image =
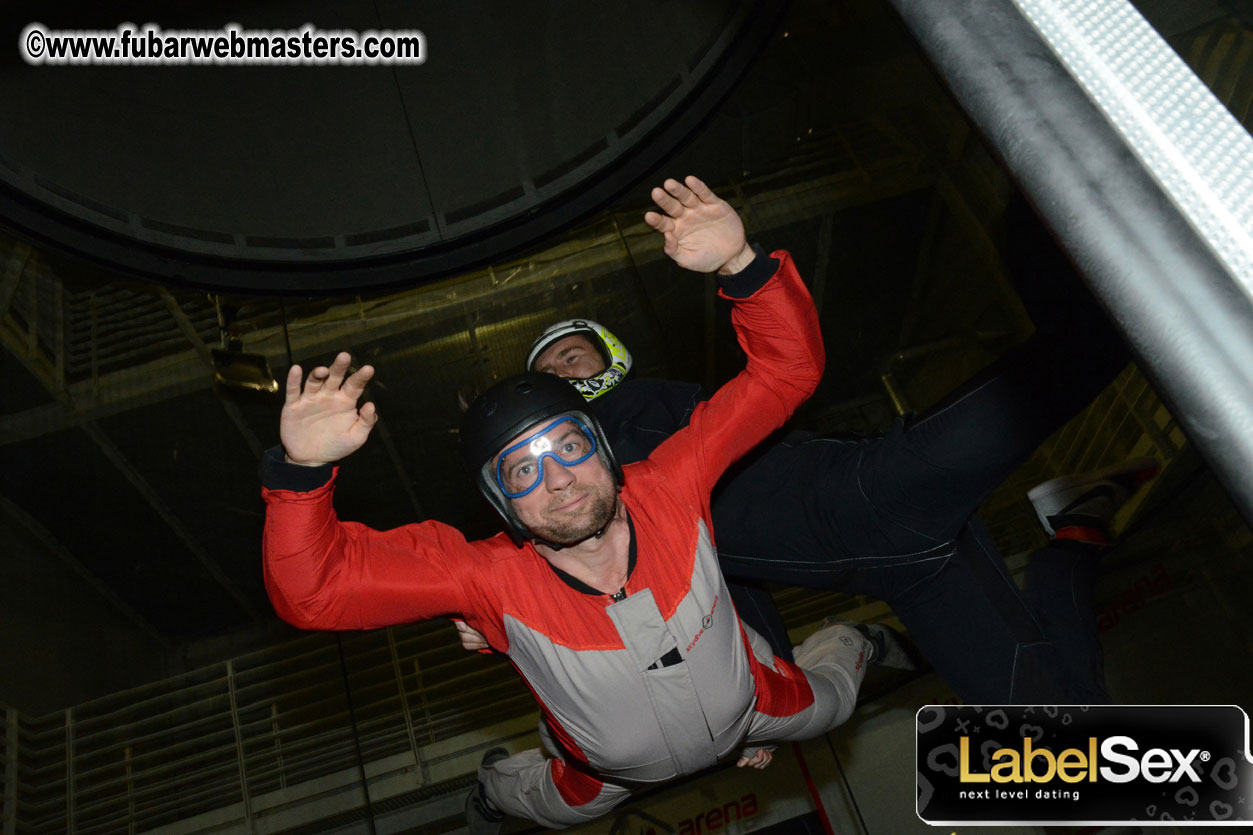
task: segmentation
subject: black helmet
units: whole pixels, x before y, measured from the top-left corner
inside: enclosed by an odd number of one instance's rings
[[[459,440],[461,454],[475,485],[504,519],[514,540],[519,543],[535,537],[520,521],[495,480],[493,464],[496,457],[509,441],[540,422],[570,414],[585,423],[594,435],[598,454],[618,484],[622,484],[622,471],[614,457],[600,424],[587,408],[582,396],[566,381],[553,375],[535,372],[526,372],[503,379],[474,400],[463,417]]]

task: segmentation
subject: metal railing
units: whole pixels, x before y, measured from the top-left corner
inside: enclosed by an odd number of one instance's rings
[[[410,790],[450,775],[442,768],[432,777],[432,753],[440,743],[503,721],[534,714],[534,701],[506,663],[462,652],[445,624],[424,624],[345,635],[342,642],[348,675],[345,683],[334,635],[318,634],[41,717],[27,718],[9,709],[3,750],[5,834],[143,832],[230,808],[236,827],[246,831],[257,817],[346,790],[343,775],[353,775],[360,784],[357,744],[372,784],[400,774]],[[356,723],[349,719],[349,691]]]
[[[277,831],[310,825],[314,821],[441,790],[441,785],[464,783],[485,747],[535,731],[537,715],[533,698],[507,662],[463,651],[446,622],[340,634],[318,633],[43,716],[28,717],[8,708],[0,757],[4,764],[2,835],[30,835],[161,832],[176,835],[222,831]],[[858,602],[840,593],[785,594],[780,603],[789,626],[797,629]]]

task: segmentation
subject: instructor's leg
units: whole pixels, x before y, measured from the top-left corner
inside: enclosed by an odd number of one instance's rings
[[[1131,359],[1125,344],[1080,278],[1069,259],[1021,198],[1013,199],[1006,211],[1008,271],[1035,325],[1037,333],[920,417],[899,423],[885,437],[868,447],[861,461],[858,480],[870,503],[905,530],[931,541],[951,540],[990,491],[1029,457],[1050,434],[1090,403]]]
[[[1053,541],[1033,554],[1025,578],[1025,594],[1041,620],[1043,629],[1053,643],[1066,649],[1062,671],[1072,702],[1080,704],[1105,704],[1111,700],[1105,687],[1103,650],[1100,642],[1093,594],[1103,549],[1100,545],[1061,540]]]
[[[1089,702],[1071,674],[1073,655],[1064,635],[1050,632],[1034,600],[1022,595],[1006,567],[1004,559],[981,524],[977,520],[961,532],[951,557],[932,575],[895,595],[890,603],[920,651],[961,700],[971,704],[1062,703]]]

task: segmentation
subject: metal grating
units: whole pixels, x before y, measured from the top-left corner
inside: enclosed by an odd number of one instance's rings
[[[357,744],[365,762],[395,761],[414,787],[428,782],[426,749],[503,719],[534,713],[534,701],[507,664],[462,652],[446,624],[424,624],[397,629],[345,634],[341,639],[349,671],[354,730],[335,635],[319,634],[79,706],[65,712],[29,719],[14,716],[22,754],[16,785],[21,788],[16,814],[29,833],[92,833],[144,831],[235,806],[240,820],[276,813],[275,795],[291,802],[309,801],[327,789],[326,781],[357,769]]]

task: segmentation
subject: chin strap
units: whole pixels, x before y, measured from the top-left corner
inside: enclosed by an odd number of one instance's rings
[[[604,394],[620,383],[626,377],[626,371],[618,365],[611,365],[599,374],[592,377],[581,379],[568,379],[569,383],[582,395],[585,400],[590,401]]]
[[[618,511],[619,501],[617,494],[615,492],[615,501],[608,522],[599,530],[593,534],[592,538],[601,539],[604,534],[615,519]]]

